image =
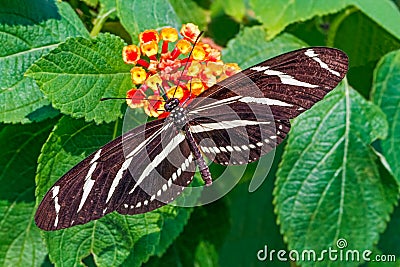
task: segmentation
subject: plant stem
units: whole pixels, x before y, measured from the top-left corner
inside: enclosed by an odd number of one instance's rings
[[[336,34],[337,31],[340,25],[343,21],[345,19],[350,15],[355,12],[359,10],[358,9],[354,7],[347,9],[343,12],[336,16],[335,18],[331,24],[328,32],[326,44],[328,45],[326,46],[334,46],[334,41]]]
[[[116,11],[116,8],[112,8],[112,9],[96,18],[94,26],[91,31],[90,36],[93,37],[97,36],[101,29],[103,25],[107,19],[112,13]]]
[[[119,121],[119,120],[118,118],[115,122],[114,130],[112,140],[114,140],[117,136]]]

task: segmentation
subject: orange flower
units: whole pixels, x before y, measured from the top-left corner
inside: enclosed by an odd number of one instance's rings
[[[193,59],[197,60],[201,60],[200,61],[205,59],[206,54],[204,50],[201,46],[197,46],[197,44],[193,49],[192,56],[193,54]]]
[[[224,66],[223,63],[219,62],[215,62],[209,61],[211,62],[207,62],[206,66],[207,66],[205,71],[210,73],[211,74],[215,76],[217,76],[221,75],[222,71],[224,70]]]
[[[193,79],[187,83],[187,87],[191,93],[197,96],[204,91],[205,91],[205,87],[202,81],[198,78],[195,78]]]
[[[135,45],[128,45],[123,48],[122,54],[124,62],[128,64],[136,64],[140,58],[140,48]]]
[[[193,43],[195,42],[196,38],[200,35],[200,31],[197,25],[196,25],[192,23],[188,23],[183,25],[180,32],[184,38],[188,40]]]
[[[160,34],[162,39],[165,41],[171,42],[175,42],[178,38],[178,33],[176,29],[169,27],[162,29]]]
[[[164,112],[164,102],[163,102],[161,97],[157,95],[152,95],[148,97],[148,101],[145,102],[144,109],[145,112],[148,116],[157,117]]]
[[[155,30],[147,30],[139,34],[139,40],[141,44],[146,43],[153,41],[156,43],[160,42],[159,41],[159,36],[157,31]]]
[[[132,68],[130,72],[131,72],[131,78],[134,84],[141,84],[146,80],[147,74],[145,70],[141,67],[135,67],[133,68]]]
[[[182,99],[186,99],[189,95],[189,91],[181,86],[177,87],[178,86],[173,86],[168,90],[166,94],[167,94],[168,98],[172,98],[173,97],[177,98],[181,100]]]
[[[144,107],[144,106],[147,101],[145,98],[146,98],[146,96],[142,90],[133,88],[127,92],[127,99],[126,101],[129,107],[133,108],[137,108]]]

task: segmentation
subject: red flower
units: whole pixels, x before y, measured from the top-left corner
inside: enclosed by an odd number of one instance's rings
[[[124,47],[122,53],[124,62],[128,64],[136,64],[140,58],[141,54],[140,53],[140,49],[135,45],[129,45]]]
[[[155,30],[147,30],[139,34],[139,40],[141,44],[146,43],[153,41],[157,43],[159,42],[159,36],[157,31]]]

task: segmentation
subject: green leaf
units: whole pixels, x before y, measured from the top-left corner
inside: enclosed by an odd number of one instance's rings
[[[99,0],[80,0],[83,2],[87,4],[88,6],[95,7],[98,5]]]
[[[117,213],[112,213],[96,221],[63,230],[52,232],[45,232],[44,234],[51,261],[60,265],[75,265],[82,266],[82,260],[92,255],[95,263],[100,266],[118,266],[128,260],[130,266],[139,266],[151,256],[165,249],[180,233],[192,210],[167,206],[152,212],[133,216],[124,216]],[[38,174],[36,178],[37,182],[37,200],[40,201],[43,196],[54,182],[77,163],[94,150],[112,139],[116,124],[104,124],[97,126],[94,122],[88,123],[65,116],[58,122],[42,150],[39,160]],[[167,237],[167,241],[160,240]]]
[[[123,266],[142,266],[142,262],[147,262],[150,256],[156,255],[161,256],[168,248],[171,244],[179,235],[181,233],[189,218],[193,209],[189,208],[178,208],[171,206],[165,206],[162,208],[144,215],[151,216],[157,214],[159,215],[157,223],[158,223],[158,229],[154,228],[155,230],[153,234],[149,234],[143,238],[143,234],[139,234],[140,239],[136,242],[132,251],[128,258],[124,261]],[[135,228],[131,229],[132,233],[136,233],[141,227],[137,225],[142,225],[143,230],[149,231],[149,227],[142,222],[148,219],[139,218]]]
[[[236,62],[242,69],[247,68],[274,56],[286,52],[304,47],[306,44],[292,35],[288,34],[283,34],[270,41],[267,41],[265,31],[259,26],[246,28],[235,38],[228,43],[227,48],[223,50],[223,58],[224,62]]]
[[[218,256],[214,254],[216,249],[220,248],[225,237],[229,229],[229,216],[227,207],[225,202],[221,200],[218,201],[205,206],[196,207],[193,212],[183,232],[160,258],[160,255],[152,257],[144,266],[198,266],[218,266],[216,265],[207,265],[205,263],[218,261]],[[214,255],[208,255],[209,251]],[[208,254],[204,254],[206,250]]]
[[[354,12],[343,20],[339,27],[334,40],[335,46],[341,49],[347,53],[350,59],[350,69],[348,75],[349,82],[365,97],[369,97],[372,84],[372,76],[373,70],[378,60],[384,55],[390,51],[400,48],[400,39],[397,39],[384,29],[361,12]],[[368,45],[355,46],[355,43],[363,43]]]
[[[126,93],[132,86],[129,73],[130,67],[123,62],[122,57],[122,49],[125,44],[119,37],[108,34],[100,34],[94,39],[89,40],[81,37],[68,39],[67,41],[33,64],[26,73],[29,77],[33,77],[53,106],[61,111],[62,113],[70,115],[75,118],[80,118],[84,117],[87,122],[93,120],[97,123],[113,121],[122,116],[121,107],[121,101],[99,101],[103,97],[124,97]]]
[[[368,18],[366,15],[360,12],[355,12],[346,18],[342,23],[336,36],[335,42],[339,48],[341,48],[349,54],[351,59],[350,63],[351,67],[357,67],[365,65],[369,62],[375,62],[385,54],[392,50],[400,47],[400,39],[397,39]],[[362,46],[358,47],[353,45],[356,42],[364,42],[368,43],[368,46]],[[347,38],[350,34],[353,38]],[[375,37],[379,35],[379,39]]]
[[[259,162],[253,163],[248,165],[249,170],[244,174],[243,178],[254,179],[265,179],[262,185],[254,192],[249,193],[249,180],[245,183],[238,184],[227,196],[227,200],[229,204],[229,210],[231,225],[230,230],[226,237],[223,245],[219,252],[219,261],[226,266],[259,266],[260,262],[257,256],[258,251],[263,250],[266,245],[269,251],[273,249],[276,251],[286,249],[283,240],[276,222],[276,217],[274,213],[273,198],[272,193],[274,185],[275,176],[282,154],[283,146],[279,146],[273,159],[274,160],[271,169],[267,168],[271,165],[267,162],[272,159],[268,155],[261,158]],[[262,262],[268,266],[290,266],[288,262],[279,261],[275,258],[274,260]]]
[[[169,0],[175,11],[177,15],[180,19],[182,24],[183,23],[193,23],[199,26],[200,30],[205,30],[207,26],[208,15],[206,11],[197,5],[195,1],[189,0],[184,1],[178,0]],[[178,31],[180,28],[180,26],[178,26]]]
[[[274,178],[282,152],[282,145],[278,150],[272,168],[268,174],[268,169],[270,157],[263,157],[259,162],[248,165],[240,183],[233,188],[225,197],[208,205],[195,208],[187,225],[182,233],[162,257],[152,257],[145,266],[170,266],[174,265],[187,266],[257,266],[261,263],[257,258],[257,251],[263,249],[265,245],[276,250],[285,249],[282,237],[276,224],[276,218],[273,212],[274,208],[272,202],[272,191],[274,183]],[[269,175],[257,191],[249,193],[249,182],[250,178],[262,179]],[[287,262],[272,261],[273,266],[288,266]],[[238,175],[234,170],[226,169],[233,177]],[[217,170],[213,167],[212,174],[216,177]]]
[[[224,10],[225,5],[225,1],[221,1],[212,1],[210,7],[210,14],[211,20],[208,24],[206,35],[209,37],[218,45],[225,47],[230,39],[234,38],[240,31],[241,25],[231,17],[226,14]]]
[[[0,181],[4,186],[0,187],[0,266],[41,266],[45,259],[47,252],[43,247],[43,244],[39,229],[34,225],[33,218],[35,210],[34,185],[34,180],[36,168],[36,162],[42,145],[45,141],[51,129],[47,120],[45,123],[34,123],[27,125],[19,126],[9,125],[0,127],[0,145],[2,148],[2,156],[0,159]]]
[[[294,122],[280,168],[274,192],[278,221],[290,249],[300,250],[311,248],[317,253],[330,247],[336,249],[336,241],[341,238],[347,239],[348,249],[361,251],[367,249],[372,250],[374,244],[378,241],[379,235],[384,229],[398,197],[398,187],[391,175],[381,175],[380,171],[382,167],[379,160],[370,145],[375,140],[386,136],[388,127],[384,115],[378,107],[366,101],[346,83],[327,95],[324,100],[318,103],[309,111],[298,117]],[[330,262],[331,265],[338,266],[343,262]],[[356,266],[357,262],[351,262],[348,266]],[[322,266],[326,266],[326,261],[318,263]]]
[[[400,14],[399,10],[393,2],[389,0],[381,0],[379,3],[379,9],[375,0],[354,0],[349,2],[352,3],[364,13],[368,16],[374,21],[388,32],[400,40],[400,26],[399,28],[400,20]]]
[[[400,153],[399,149],[400,143],[400,112],[399,108],[400,104],[400,90],[399,86],[400,78],[400,50],[396,50],[388,54],[380,60],[375,70],[374,75],[373,91],[371,97],[376,105],[380,107],[385,114],[389,124],[389,129],[387,138],[381,141],[382,152],[389,164],[391,169],[400,184]]]
[[[189,218],[193,209],[191,208],[177,208],[173,206],[165,206],[163,209],[163,231],[161,232],[160,239],[158,246],[156,246],[155,255],[161,256],[173,242],[178,235],[183,231],[183,227],[186,225]],[[198,173],[196,176],[200,176]],[[176,223],[178,220],[179,224]]]
[[[221,1],[221,5],[224,10],[226,14],[232,17],[237,21],[239,22],[242,21],[246,14],[247,9],[246,8],[246,2],[248,1],[236,0],[219,0]]]
[[[168,26],[180,29],[181,23],[174,9],[169,0],[140,1],[131,1],[117,0],[117,11],[122,24],[131,36],[134,44],[138,41],[138,36],[140,32],[149,29],[159,29],[163,27]]]
[[[398,258],[400,258],[400,248],[398,244],[400,243],[400,235],[399,231],[400,227],[400,206],[398,205],[391,216],[391,220],[388,224],[387,228],[383,234],[381,236],[378,245],[377,245],[381,252],[383,252],[379,254],[391,255],[395,255]]]
[[[117,18],[116,0],[100,0],[100,9],[98,17],[99,17],[103,16],[108,13],[108,17],[114,20],[114,19],[118,19]],[[122,37],[121,35],[120,37]]]
[[[374,0],[330,0],[320,1],[316,0],[312,1],[306,0],[291,1],[283,0],[250,0],[250,3],[258,19],[261,21],[268,32],[268,37],[271,38],[284,30],[286,26],[294,22],[305,21],[315,16],[321,16],[335,13],[349,6],[355,6],[393,35],[400,39],[400,29],[398,26],[400,23],[400,15],[398,10],[391,0],[383,0],[379,2],[379,8],[377,8],[377,2]]]
[[[345,0],[330,0],[320,1],[300,0],[296,1],[278,0],[250,0],[250,4],[255,13],[256,17],[261,21],[268,32],[268,38],[272,38],[284,30],[286,26],[294,22],[305,21],[317,15],[325,15],[337,12],[347,6],[349,1]]]
[[[3,1],[0,7],[0,44],[1,48],[0,55],[0,86],[1,90],[0,99],[0,121],[8,123],[27,123],[36,120],[31,114],[36,110],[50,103],[42,94],[32,78],[23,76],[24,73],[32,63],[45,54],[56,47],[59,43],[64,41],[68,36],[89,36],[82,23],[68,4],[63,2],[58,2],[47,1],[44,5],[43,1],[37,0],[29,1],[29,5],[23,0],[17,0],[15,1]],[[48,116],[44,116],[39,119],[44,119],[52,116],[51,112]]]

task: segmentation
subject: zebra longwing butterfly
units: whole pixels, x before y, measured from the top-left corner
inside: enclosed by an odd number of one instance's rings
[[[45,195],[36,212],[35,221],[38,227],[45,230],[58,230],[98,219],[113,211],[129,215],[143,213],[156,209],[172,201],[178,195],[172,188],[178,188],[178,194],[190,183],[197,166],[205,183],[211,184],[211,175],[203,156],[210,158],[213,162],[225,165],[244,164],[255,161],[281,143],[289,131],[290,125],[289,121],[311,107],[335,87],[344,77],[348,68],[348,59],[345,53],[337,49],[322,47],[312,47],[286,53],[251,67],[216,84],[201,94],[191,102],[181,103],[175,98],[168,99],[164,108],[171,113],[168,117],[150,122],[131,130],[107,144],[79,163],[58,180]],[[256,84],[261,92],[259,96],[247,87],[246,78]],[[227,108],[233,112],[223,112]]]

